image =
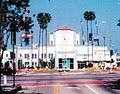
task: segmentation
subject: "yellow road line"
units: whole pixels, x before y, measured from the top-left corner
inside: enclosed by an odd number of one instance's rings
[[[55,85],[54,87],[53,94],[58,94],[58,85]]]

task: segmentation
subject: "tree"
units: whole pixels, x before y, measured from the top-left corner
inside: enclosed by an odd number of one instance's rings
[[[88,30],[88,26],[89,16],[89,12],[87,11],[85,11],[83,15],[84,15],[84,19],[86,20],[87,28],[87,41],[89,44],[88,32],[89,34]]]
[[[50,61],[50,68],[54,68],[55,66],[55,58],[51,58]]]
[[[92,45],[92,63],[93,61],[93,36],[92,25],[92,21],[95,20],[96,17],[94,12],[93,11],[89,11],[90,17],[90,19],[89,19],[91,23],[91,34],[90,32],[91,36],[90,38]]]
[[[43,26],[42,21],[43,17],[43,13],[38,13],[37,18],[38,23],[40,28],[39,35],[39,39],[38,48],[39,46],[38,51],[38,62],[40,58],[39,55],[40,57],[39,53],[40,55],[40,50],[41,38],[41,32],[42,34],[42,47],[43,45],[43,34],[42,30]]]
[[[37,20],[40,28],[39,37],[39,45],[38,43],[40,49],[40,47],[40,45],[41,33],[42,33],[42,56],[43,54],[43,42],[45,41],[46,47],[46,62],[47,62],[47,30],[48,24],[51,20],[51,15],[48,13],[38,13],[37,16]],[[45,38],[46,40],[43,40],[44,38],[44,29],[45,31],[45,35],[46,37]],[[38,55],[40,52],[40,50],[39,48],[38,51]],[[43,31],[41,31],[41,30],[42,30]]]
[[[85,11],[84,14],[84,19],[86,20],[87,28],[87,35],[88,49],[88,63],[89,61],[89,41],[91,41],[92,43],[92,54],[93,52],[93,38],[92,27],[92,21],[95,20],[96,17],[94,12],[92,11]],[[89,32],[88,29],[89,31],[88,27],[88,21],[90,21],[91,23],[91,32],[90,34]],[[93,59],[93,53],[92,55],[92,61]],[[88,34],[89,34],[89,38],[88,39]]]
[[[84,14],[84,19],[86,20],[87,26],[87,38],[88,38],[88,33],[89,35],[88,28],[88,21],[90,21],[91,23],[91,35],[93,35],[92,31],[92,21],[95,20],[96,17],[94,12],[92,11],[85,11]],[[90,38],[92,42],[92,36],[88,39],[86,39],[89,41]]]
[[[6,63],[5,61],[4,69],[3,67],[2,74],[5,75],[9,76],[12,75],[13,73],[17,73],[12,69],[10,68],[10,64],[8,60]]]
[[[27,28],[27,30],[31,29],[33,25],[32,26],[30,22],[31,20],[30,18],[28,22],[25,22],[23,19],[23,15],[26,7],[29,7],[29,0],[2,0],[0,3],[0,53],[1,51],[0,55],[1,53],[0,58],[0,67],[1,65],[1,64],[3,56],[4,51],[7,47],[7,45],[10,34],[11,32],[11,43],[13,46],[13,53],[14,51],[14,46],[16,43],[16,32],[22,31],[23,30]],[[1,76],[0,78],[0,92],[1,90]],[[14,65],[13,68],[14,70],[15,68],[15,64],[12,65]],[[0,76],[1,74],[1,66],[0,68]],[[3,36],[7,35],[6,36],[6,37]]]

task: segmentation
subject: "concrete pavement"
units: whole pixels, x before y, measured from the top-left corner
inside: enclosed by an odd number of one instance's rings
[[[93,74],[97,74],[97,75],[101,73],[102,74],[109,74],[110,72],[110,70],[106,70],[102,71],[98,70],[93,71],[79,70],[74,70],[67,72],[59,72],[55,70],[54,71],[52,70],[53,71],[47,70],[49,71],[43,70],[44,71],[40,70],[41,71],[37,70],[31,70],[28,71],[24,70],[21,71],[20,71],[15,75],[18,75],[18,78],[20,74],[21,76],[19,77],[22,77],[23,74],[23,77],[31,77],[28,75],[34,75],[32,76],[39,75],[47,75],[51,77],[53,76],[53,78],[55,74],[56,75],[62,76],[63,74],[63,78],[65,74],[67,78],[67,74],[69,76],[75,75],[73,76],[77,75],[82,74],[88,74],[86,75],[90,74],[88,75],[92,74],[95,75]],[[27,92],[31,90],[31,88],[33,88],[32,84],[33,85],[35,83],[36,84],[37,82],[38,86],[34,86],[35,87],[39,87],[39,83],[41,87],[41,81],[40,83],[35,81],[33,84],[32,81],[30,84],[32,85],[27,84],[29,85],[23,85],[25,84],[22,85],[23,89],[24,90],[19,91],[19,93],[17,94],[23,94],[21,93],[23,92]],[[78,82],[78,80],[76,83],[70,82],[69,83],[63,82],[65,85],[65,83],[70,85],[70,83],[74,84],[80,84],[82,83],[81,80],[81,78],[79,82],[79,83]],[[120,71],[113,70],[112,73],[120,73]],[[94,83],[93,82],[86,81],[84,82],[87,82],[88,85],[88,82],[90,83]],[[42,82],[43,83],[43,87],[47,82]],[[98,81],[96,81],[97,85],[98,83]],[[40,77],[39,76],[36,76],[36,77]],[[53,82],[51,81],[52,82],[48,84],[50,84]],[[61,83],[62,85],[62,82],[58,82]],[[100,80],[99,84],[101,82]],[[41,77],[42,77],[44,76],[40,76]],[[35,94],[37,94],[36,92]],[[95,83],[95,80],[94,82]],[[54,84],[53,85],[54,87]],[[23,93],[24,94],[26,93]]]
[[[39,75],[44,75],[57,74],[69,74],[67,75],[72,74],[70,75],[74,74],[78,74],[91,73],[120,73],[120,70],[111,70],[113,71],[107,70],[98,70],[90,71],[86,70],[88,71],[84,70],[71,70],[67,72],[59,72],[56,70],[48,70],[42,69],[44,70],[40,69],[42,70],[28,70],[30,71],[26,70],[22,69],[23,70],[19,70],[16,75],[27,75],[31,74],[36,75],[34,74]]]

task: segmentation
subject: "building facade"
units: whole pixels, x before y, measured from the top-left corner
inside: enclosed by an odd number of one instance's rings
[[[22,63],[21,66],[27,67],[28,65],[30,66],[37,67],[39,64],[38,59],[43,59],[43,61],[51,62],[49,61],[54,58],[55,60],[55,68],[60,69],[64,67],[68,68],[69,69],[75,69],[75,70],[84,68],[85,67],[89,64],[93,64],[93,66],[97,67],[101,66],[106,67],[110,67],[110,63],[111,59],[110,56],[110,52],[107,46],[103,46],[87,45],[88,44],[82,45],[81,42],[80,32],[77,32],[69,28],[60,28],[62,29],[58,29],[53,32],[50,33],[49,38],[49,44],[47,47],[47,48],[45,46],[41,46],[21,47],[17,47],[15,51],[16,57],[15,56],[16,64],[16,65],[20,65],[18,64],[18,60],[20,63],[20,59]],[[6,56],[11,50],[8,49],[6,52],[5,50],[3,62],[5,62],[6,58],[10,59],[9,54],[7,58]],[[46,54],[46,49],[47,49],[47,53]]]

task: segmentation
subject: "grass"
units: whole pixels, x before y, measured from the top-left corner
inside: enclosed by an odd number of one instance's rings
[[[99,70],[95,67],[89,67],[85,68],[85,71],[94,71]]]

